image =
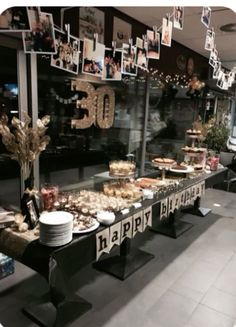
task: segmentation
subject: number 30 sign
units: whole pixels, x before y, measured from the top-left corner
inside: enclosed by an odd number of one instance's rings
[[[71,124],[72,128],[83,129],[91,127],[94,123],[98,127],[103,129],[107,129],[111,127],[113,123],[114,119],[115,98],[115,94],[113,90],[107,86],[103,86],[99,87],[95,90],[94,86],[90,83],[78,80],[72,82],[71,87],[73,91],[78,91],[86,93],[87,97],[82,97],[82,99],[76,101],[76,108],[86,110],[86,113],[83,118],[79,119],[72,119]]]

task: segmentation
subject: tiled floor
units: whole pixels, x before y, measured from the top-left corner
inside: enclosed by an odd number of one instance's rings
[[[123,282],[105,274],[93,270],[91,266],[87,267],[73,278],[72,283],[78,294],[93,304],[93,309],[67,326],[74,327],[197,327],[233,327],[236,319],[236,194],[217,190],[208,190],[202,202],[203,206],[212,208],[212,213],[204,218],[189,215],[185,215],[183,219],[194,224],[193,228],[175,240],[149,231],[143,234],[137,235],[134,241],[136,245],[154,254],[155,258]],[[0,322],[5,327],[30,327],[37,326],[21,313],[21,308],[36,296],[43,294],[47,287],[46,283],[41,277],[22,265],[16,263],[16,271],[14,275],[0,281]]]

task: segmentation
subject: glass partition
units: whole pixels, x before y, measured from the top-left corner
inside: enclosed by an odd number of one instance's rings
[[[40,183],[49,182],[54,183],[65,189],[69,188],[86,187],[94,187],[94,175],[96,179],[100,177],[108,170],[109,161],[116,159],[126,159],[126,155],[130,153],[134,154],[137,165],[139,169],[141,154],[141,149],[145,104],[145,78],[125,78],[121,81],[111,82],[106,82],[88,75],[73,76],[72,74],[50,67],[49,60],[42,58],[38,60],[38,85],[39,107],[39,118],[48,113],[51,117],[51,121],[48,132],[51,138],[50,143],[44,152],[40,155]],[[114,121],[112,127],[107,129],[98,128],[94,123],[91,127],[83,129],[79,128],[73,128],[72,120],[80,118],[89,114],[83,108],[77,109],[76,102],[87,96],[85,92],[76,91],[71,88],[72,81],[77,79],[91,83],[95,89],[106,85],[113,89],[115,94],[115,104]]]
[[[7,114],[10,122],[13,116],[19,117],[18,98],[17,71],[17,54],[16,50],[1,46],[0,47],[0,63],[1,61],[0,70],[0,115]],[[9,202],[12,204],[19,206],[20,202],[20,171],[18,163],[10,158],[10,155],[2,142],[2,138],[0,134],[0,202]]]
[[[189,140],[186,137],[186,130],[192,127],[193,122],[198,119],[202,119],[205,114],[204,103],[205,100],[201,98],[195,98],[187,96],[187,88],[170,84],[164,85],[153,79],[150,81],[149,90],[150,95],[149,100],[148,119],[148,123],[146,139],[146,171],[152,171],[155,169],[152,164],[152,159],[155,157],[163,157],[175,159],[178,163],[185,159],[181,149],[184,145],[188,145]]]

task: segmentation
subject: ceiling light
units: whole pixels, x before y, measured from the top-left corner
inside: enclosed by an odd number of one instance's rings
[[[220,30],[224,32],[228,32],[233,33],[231,32],[236,32],[236,23],[229,23],[231,24],[222,25],[220,28]]]

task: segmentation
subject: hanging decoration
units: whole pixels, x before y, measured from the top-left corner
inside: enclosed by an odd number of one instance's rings
[[[68,98],[64,98],[58,95],[54,89],[55,88],[51,88],[50,91],[51,95],[55,97],[55,99],[61,103],[66,104],[70,104],[74,101],[78,99],[78,94],[76,94]]]
[[[113,90],[110,87],[106,86],[101,86],[103,87],[99,87],[96,91],[97,97],[97,106],[96,123],[97,127],[104,129],[110,128],[113,124],[114,119],[115,99],[115,94]]]
[[[51,58],[51,66],[64,70],[77,75],[78,73],[79,65],[80,45],[80,40],[70,35],[69,28],[69,26],[66,34],[65,32],[64,32],[55,28],[55,42],[56,54],[52,55]]]
[[[79,111],[78,115],[83,117],[80,117],[72,119],[71,124],[71,128],[81,129],[85,129],[90,127],[94,124],[100,128],[106,129],[111,127],[113,123],[114,119],[115,99],[115,94],[113,90],[107,86],[98,87],[96,91],[94,87],[91,83],[79,80],[74,80],[76,81],[72,81],[71,87],[72,91],[85,92],[87,96],[80,99],[76,101],[76,107]]]
[[[216,85],[220,88],[224,90],[228,90],[232,85],[235,81],[235,73],[236,67],[235,67],[230,71],[231,70],[225,71],[222,67],[222,66],[218,53],[215,42],[215,33],[213,28],[207,30],[206,35],[205,46],[204,48],[209,51],[210,51],[209,63],[213,68],[213,72],[212,77],[213,79],[217,79],[217,81]],[[201,22],[208,28],[209,28],[211,19],[211,8],[209,7],[203,7],[202,12],[201,18]]]
[[[162,27],[162,31],[161,44],[166,46],[171,47],[172,35],[172,28],[173,24],[171,20],[170,19],[170,15],[168,14],[166,18],[163,18]]]
[[[173,23],[173,27],[180,30],[183,30],[184,11],[184,7],[174,7]]]
[[[186,94],[189,96],[194,97],[195,97],[199,96],[201,91],[204,86],[205,88],[205,83],[200,81],[201,80],[199,80],[197,75],[194,75],[188,85],[189,89]]]
[[[148,29],[146,33],[147,41],[147,58],[154,59],[160,59],[160,34],[161,33],[157,32],[157,27],[155,26],[153,26],[153,31],[149,30]]]

